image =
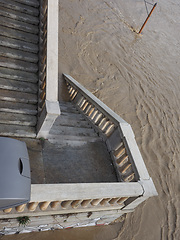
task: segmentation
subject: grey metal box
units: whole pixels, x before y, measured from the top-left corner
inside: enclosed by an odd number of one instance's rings
[[[13,139],[4,137],[0,137],[0,209],[5,209],[19,205],[24,203],[29,202],[30,198],[31,188],[31,182],[30,169],[29,158],[26,145],[25,143],[18,140]]]

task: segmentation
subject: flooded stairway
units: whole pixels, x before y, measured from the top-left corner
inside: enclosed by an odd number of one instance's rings
[[[38,57],[39,25],[39,0],[0,0],[0,131],[2,136],[34,137],[36,136],[37,108],[37,94],[38,88],[37,84],[38,80]]]

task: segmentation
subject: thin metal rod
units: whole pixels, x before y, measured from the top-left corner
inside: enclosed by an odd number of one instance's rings
[[[155,3],[152,8],[150,12],[142,26],[139,32],[137,33],[140,34],[141,33],[143,29],[151,15],[155,8],[157,4],[158,3]]]

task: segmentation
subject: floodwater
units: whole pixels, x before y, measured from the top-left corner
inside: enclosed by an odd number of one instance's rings
[[[144,0],[115,0],[111,1],[95,0],[60,0],[59,37],[59,66],[60,80],[62,72],[72,76],[128,122],[130,123],[134,131],[136,139],[149,173],[155,184],[159,195],[149,199],[138,207],[133,213],[127,215],[123,227],[120,232],[117,225],[103,227],[69,230],[69,236],[67,230],[45,233],[36,233],[20,236],[3,237],[2,239],[28,239],[28,235],[32,239],[88,239],[109,240],[113,239],[120,240],[180,240],[180,176],[179,172],[180,166],[180,41],[180,0],[168,0],[160,1],[140,36],[134,32],[139,30],[147,15]],[[148,5],[149,11],[152,6]]]

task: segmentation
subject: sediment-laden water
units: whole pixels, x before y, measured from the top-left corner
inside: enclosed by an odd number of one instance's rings
[[[60,1],[60,71],[65,72],[71,75],[86,87],[123,118],[130,123],[135,133],[137,142],[149,172],[156,186],[159,196],[150,199],[136,209],[134,213],[128,214],[124,226],[117,239],[138,240],[143,239],[150,240],[180,239],[180,176],[179,172],[180,166],[180,18],[179,14],[180,8],[180,2],[172,0],[159,1],[157,6],[145,28],[141,36],[137,35],[133,30],[138,30],[147,16],[145,5],[143,0],[136,1],[132,0],[94,1]],[[148,4],[148,11],[152,6]]]
[[[95,0],[60,0],[59,37],[59,65],[60,79],[63,72],[71,75],[123,118],[130,123],[135,133],[136,139],[146,165],[158,191],[158,197],[151,198],[137,208],[134,213],[128,214],[122,229],[119,233],[118,228],[114,226],[108,227],[108,235],[104,236],[104,229],[96,234],[90,231],[87,239],[150,240],[176,240],[180,239],[180,152],[180,14],[180,0],[169,0],[159,1],[157,6],[145,28],[142,35],[137,35],[134,30],[138,31],[147,15],[144,0],[115,0],[111,1]],[[49,234],[42,233],[43,239],[85,239],[82,230],[75,229],[76,234],[65,238],[62,231]],[[38,232],[38,239],[42,238]],[[149,11],[152,6],[148,5]]]

